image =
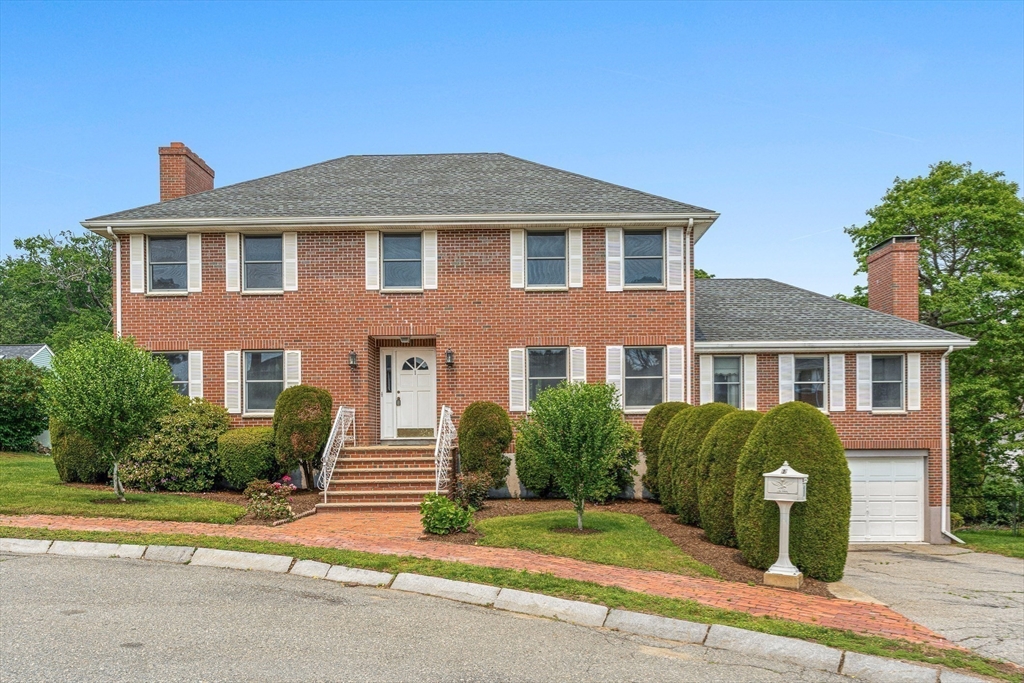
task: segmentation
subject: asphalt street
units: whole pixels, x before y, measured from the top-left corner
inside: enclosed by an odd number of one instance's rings
[[[841,681],[850,679],[770,661],[758,661],[732,653],[529,617],[398,591],[356,587],[289,575],[173,565],[139,560],[0,555],[0,670],[4,681],[479,681],[728,681],[732,682]]]

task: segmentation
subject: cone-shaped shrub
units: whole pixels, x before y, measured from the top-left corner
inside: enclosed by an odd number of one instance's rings
[[[677,412],[669,422],[664,431],[658,447],[658,467],[656,483],[659,499],[663,509],[670,514],[674,514],[678,512],[673,496],[672,483],[674,464],[673,450],[679,432],[684,423],[683,416],[693,408]]]
[[[685,524],[700,525],[700,516],[697,487],[697,461],[700,449],[705,438],[715,424],[726,415],[737,410],[726,403],[709,403],[680,413],[683,417],[672,451],[673,466],[672,479],[672,497],[681,522]]]
[[[321,462],[321,450],[329,436],[332,425],[332,398],[330,393],[323,389],[306,385],[297,385],[283,391],[277,398],[273,420],[277,457],[281,466],[286,469],[301,466],[308,486],[312,486],[314,469],[319,469]]]
[[[640,446],[645,456],[646,470],[642,482],[653,495],[658,496],[658,488],[657,484],[659,457],[659,447],[662,435],[673,417],[682,409],[692,407],[688,404],[683,402],[666,402],[657,405],[651,409],[645,418],[640,435]]]
[[[758,411],[738,411],[724,415],[712,428],[705,439],[699,452],[697,466],[698,497],[701,525],[710,541],[719,545],[735,547],[736,543],[733,515],[733,495],[737,465],[740,454],[753,428],[762,417]]]
[[[774,408],[755,425],[741,453],[734,492],[734,520],[739,548],[749,565],[765,570],[774,563],[778,556],[779,511],[776,502],[764,500],[763,474],[778,469],[786,460],[796,470],[809,476],[807,487],[807,501],[794,504],[791,511],[790,550],[791,561],[809,577],[831,582],[842,579],[848,546],[851,503],[850,474],[842,444],[829,418],[807,403],[789,402]]]
[[[489,477],[491,487],[499,488],[504,487],[509,470],[510,460],[506,454],[513,438],[513,427],[506,411],[498,404],[486,401],[478,401],[470,404],[463,412],[458,423],[458,440],[461,471],[482,473]]]

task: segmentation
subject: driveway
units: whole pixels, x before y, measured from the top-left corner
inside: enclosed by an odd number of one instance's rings
[[[905,545],[901,546],[852,546],[848,556],[843,582],[879,600],[898,612],[961,645],[988,656],[998,657],[1024,666],[1024,560],[994,554],[973,552],[960,546]]]

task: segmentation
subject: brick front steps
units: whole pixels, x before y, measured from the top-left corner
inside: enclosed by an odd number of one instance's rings
[[[435,478],[433,445],[382,445],[346,448],[338,461],[326,493],[326,502],[317,505],[317,512],[415,512],[426,494],[434,492]]]

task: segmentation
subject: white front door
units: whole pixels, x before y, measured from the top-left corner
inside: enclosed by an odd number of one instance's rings
[[[436,418],[435,348],[431,348],[381,349],[381,387],[382,391],[381,414],[382,438],[433,438]]]
[[[852,508],[850,526],[850,543],[894,543],[919,542],[924,540],[923,516],[924,496],[924,457],[900,457],[849,457],[848,462],[851,474]]]

